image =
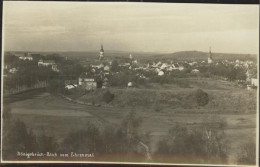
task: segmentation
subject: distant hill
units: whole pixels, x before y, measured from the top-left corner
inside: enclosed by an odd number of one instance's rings
[[[182,52],[178,52],[166,54],[162,54],[151,56],[155,59],[165,59],[182,60],[207,60],[208,54],[210,53],[198,51],[180,51]],[[212,53],[212,58],[216,60],[225,60],[223,59],[230,60],[237,60],[235,59],[244,60],[251,60],[256,61],[257,59],[257,55],[249,54],[241,54],[223,53]]]
[[[133,58],[136,59],[140,60],[144,62],[152,61],[169,60],[197,60],[195,61],[202,60],[207,60],[208,54],[207,52],[195,51],[183,51],[171,53],[164,53],[142,52],[137,52],[119,51],[105,50],[105,57],[112,59],[116,58],[123,59],[128,59],[130,54],[132,54]],[[67,52],[33,52],[35,53],[39,53],[44,55],[51,54],[55,53],[69,58],[75,58],[80,60],[84,59],[88,59],[89,61],[94,60],[99,58],[99,51],[93,51],[81,52],[73,51],[69,51]],[[245,54],[225,53],[212,53],[213,60],[237,60],[235,59],[244,60],[248,60],[257,61],[257,55],[253,54]],[[15,52],[9,51],[13,53],[17,53],[19,52]]]

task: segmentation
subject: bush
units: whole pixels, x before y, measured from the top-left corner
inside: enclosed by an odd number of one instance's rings
[[[222,129],[217,128],[208,126],[207,124],[203,124],[202,126],[192,129],[192,131],[185,127],[177,124],[172,128],[168,131],[168,135],[157,143],[157,149],[155,153],[157,155],[180,155],[201,157],[205,157],[206,162],[211,159],[219,159],[225,161],[227,158],[228,143],[227,143],[225,134]]]
[[[109,85],[114,86],[122,87],[126,87],[129,80],[129,76],[124,73],[120,72],[120,73],[115,74],[110,77],[109,80]]]
[[[196,98],[196,100],[199,106],[204,106],[208,104],[209,100],[208,94],[202,90],[200,89],[198,89],[195,94]]]
[[[115,95],[110,92],[111,91],[106,91],[103,95],[103,101],[105,101],[107,103],[111,102],[114,98]]]

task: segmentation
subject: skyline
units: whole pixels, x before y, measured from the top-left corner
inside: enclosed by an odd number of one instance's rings
[[[258,54],[259,50],[259,5],[229,5],[207,4],[190,4],[126,3],[62,2],[3,2],[3,40],[4,50],[42,52],[67,52],[71,51],[88,52],[99,50],[102,43],[105,50],[110,50],[130,52],[146,52],[169,53],[194,50],[199,51],[208,52],[210,45],[212,48],[212,52],[225,53]]]

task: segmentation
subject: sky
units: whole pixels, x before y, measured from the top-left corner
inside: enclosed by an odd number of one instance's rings
[[[17,1],[4,1],[3,6],[3,48],[7,51],[95,51],[99,51],[101,43],[104,45],[104,50],[111,50],[135,52],[155,52],[168,53],[180,51],[186,51],[195,50],[208,52],[210,45],[213,52],[230,53],[235,53],[258,54],[259,50],[259,5],[217,4],[189,4],[157,3],[131,3],[123,2],[119,3],[113,2],[49,2],[25,1],[21,2]]]

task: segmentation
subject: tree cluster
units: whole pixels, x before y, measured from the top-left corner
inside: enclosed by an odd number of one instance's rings
[[[168,131],[168,136],[158,142],[157,145],[156,155],[177,155],[181,156],[200,157],[205,157],[207,161],[211,159],[220,159],[223,161],[227,160],[228,154],[228,149],[229,149],[226,136],[224,132],[223,128],[220,128],[219,124],[211,119],[209,122],[205,122],[199,127],[191,130],[184,126],[176,125]]]
[[[245,80],[246,78],[246,70],[243,68],[242,67],[236,68],[231,64],[227,64],[219,63],[218,65],[206,66],[199,66],[198,69],[199,69],[201,73],[209,73],[218,76],[224,77],[231,81],[238,80]]]

